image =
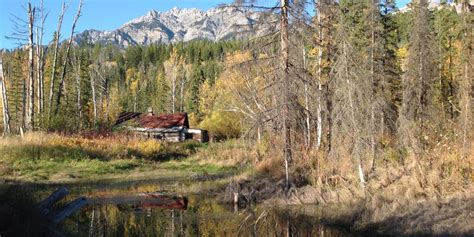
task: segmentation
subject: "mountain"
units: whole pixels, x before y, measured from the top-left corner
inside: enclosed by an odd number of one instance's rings
[[[182,41],[189,41],[201,39],[206,40],[215,41],[231,39],[238,39],[267,34],[270,32],[270,27],[263,24],[258,24],[258,22],[268,15],[260,12],[255,12],[228,7],[214,8],[204,11],[195,8],[189,9],[172,8],[171,10],[164,12],[158,12],[153,10],[141,17],[132,20],[126,23],[116,30],[111,31],[87,30],[75,36],[75,43],[88,42],[86,43],[114,44],[122,47],[126,47],[130,45],[146,45],[154,43],[170,43]]]
[[[447,2],[443,4],[440,3],[440,1],[430,0],[428,2],[428,9],[432,11],[447,7],[455,9],[457,13],[461,13],[462,9],[462,5],[461,3],[451,2]],[[412,10],[412,7],[410,3],[399,9],[398,12],[403,13],[405,13]],[[473,0],[471,0],[469,1],[474,2]],[[472,7],[472,3],[470,4]]]

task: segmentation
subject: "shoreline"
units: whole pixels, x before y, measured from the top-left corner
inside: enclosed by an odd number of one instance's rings
[[[458,191],[446,196],[438,196],[426,188],[420,188],[417,180],[412,176],[403,175],[395,181],[379,189],[370,189],[381,184],[378,182],[369,183],[365,195],[357,185],[348,185],[343,187],[333,188],[325,186],[319,188],[309,185],[298,187],[293,187],[288,190],[284,190],[284,180],[277,181],[260,177],[232,183],[219,193],[222,202],[229,202],[229,192],[238,187],[243,200],[255,199],[260,205],[277,206],[282,209],[297,210],[300,214],[319,219],[324,225],[341,227],[361,236],[374,235],[403,236],[474,236],[474,188],[471,184],[464,191]],[[276,184],[273,189],[265,188],[269,184]],[[248,197],[252,192],[254,197]]]

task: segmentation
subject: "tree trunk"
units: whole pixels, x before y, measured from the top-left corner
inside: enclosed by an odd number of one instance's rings
[[[26,77],[23,77],[22,90],[22,99],[21,116],[21,120],[19,125],[19,129],[22,137],[23,137],[23,133],[25,130],[26,121],[27,111],[27,81]]]
[[[51,118],[53,102],[54,90],[55,84],[56,70],[56,66],[58,58],[58,51],[60,36],[60,34],[63,18],[66,11],[66,5],[63,1],[61,12],[59,16],[57,30],[55,36],[55,43],[54,47],[53,60],[51,76],[50,85],[49,99],[48,116],[49,120]]]
[[[322,20],[322,15],[321,17],[323,6],[323,1],[319,1],[319,6],[316,7],[317,11],[318,33],[318,69],[317,74],[318,82],[318,97],[317,120],[317,137],[316,148],[319,149],[321,145],[323,124],[322,121],[322,105],[323,101],[322,80],[322,66],[323,48],[324,36]]]
[[[332,150],[332,138],[333,120],[332,115],[333,111],[332,94],[332,89],[331,85],[332,78],[330,74],[327,74],[327,81],[325,89],[326,115],[326,131],[327,129],[326,138],[327,142],[326,151],[327,154],[330,154]],[[328,43],[326,47],[327,53],[326,59],[328,60],[327,64],[332,65],[332,49],[333,45],[331,44],[332,36],[332,28],[329,26],[331,18],[328,22],[328,32],[325,37]],[[333,4],[332,0],[325,2],[324,7],[330,10],[330,6],[326,4]],[[328,12],[326,17],[328,17],[333,13]],[[321,36],[324,38],[324,35]]]
[[[469,144],[471,141],[469,137],[471,131],[472,121],[472,103],[471,105],[472,97],[472,71],[471,61],[472,53],[472,30],[471,23],[468,21],[470,12],[469,7],[470,6],[467,0],[462,3],[462,7],[463,41],[463,50],[464,54],[462,70],[462,77],[460,84],[459,95],[461,112],[460,113],[460,126],[462,133],[462,138],[461,158],[466,159],[469,153]]]
[[[180,112],[183,112],[184,110],[184,90],[185,78],[183,77],[181,78],[180,93]]]
[[[43,0],[42,0],[40,4],[41,18],[41,23],[40,27],[37,27],[37,31],[36,35],[37,39],[37,75],[37,100],[38,98],[37,104],[38,108],[37,109],[38,114],[42,114],[43,113],[44,105],[44,67],[45,63],[44,56],[44,48],[42,44],[44,32],[44,23],[46,19],[47,15],[44,15],[44,13]]]
[[[109,123],[109,105],[110,101],[109,90],[109,78],[106,74],[106,77],[103,78],[103,89],[105,96],[105,120],[108,125]]]
[[[93,125],[96,126],[97,120],[97,105],[96,96],[95,85],[95,81],[94,77],[91,72],[90,76],[91,88],[92,93],[93,107]]]
[[[352,153],[356,160],[358,169],[358,174],[361,186],[364,191],[365,189],[365,181],[364,174],[362,166],[361,147],[360,148],[361,142],[361,136],[356,118],[355,112],[358,108],[355,108],[354,99],[354,95],[353,80],[350,80],[349,70],[347,62],[344,66],[346,82],[348,85],[348,93],[349,103],[350,109],[349,109],[354,135],[355,138],[353,151]],[[346,45],[344,42],[343,49],[343,54],[347,61],[349,56],[346,50]]]
[[[174,77],[172,79],[172,113],[175,113],[176,101],[176,75],[174,75]]]
[[[309,92],[309,87],[306,75],[306,66],[307,68],[306,61],[306,51],[303,45],[303,59],[304,77],[304,86],[305,106],[305,110],[306,119],[305,117],[306,129],[306,134],[305,138],[306,148],[308,149],[311,145],[311,132],[310,113],[309,100],[309,96],[310,90]]]
[[[31,6],[31,3],[28,3],[28,19],[29,17],[28,25],[29,31],[28,38],[29,44],[28,55],[28,100],[27,98],[28,104],[28,110],[26,118],[26,128],[29,132],[34,129],[34,102],[35,98],[34,87],[34,71],[35,73],[34,64],[34,35],[33,37],[34,28],[35,8]]]
[[[375,9],[375,5],[377,1],[373,2],[371,0],[370,5],[371,16],[370,23],[371,26],[370,31],[371,35],[370,58],[370,66],[371,84],[372,88],[371,97],[370,104],[371,102],[370,119],[370,127],[371,131],[370,134],[370,144],[371,148],[370,152],[371,166],[371,170],[375,170],[375,136],[376,131],[375,126],[375,109],[374,102],[376,90],[375,79],[375,67],[374,69],[375,61],[375,56],[374,58],[375,50],[375,17],[374,13]]]
[[[3,70],[3,62],[1,58],[0,61],[0,80],[1,78],[0,85],[0,91],[2,95],[2,99],[3,125],[4,130],[3,132],[3,136],[11,134],[10,117],[8,103],[8,98],[7,94],[6,81],[5,74]]]
[[[327,149],[327,154],[330,154],[332,150],[332,132],[333,124],[332,115],[333,111],[332,104],[332,93],[331,91],[332,87],[330,86],[329,79],[325,89],[326,108],[327,130],[326,136],[327,144],[326,151]]]
[[[288,167],[289,163],[292,159],[291,140],[291,128],[289,118],[290,114],[291,96],[290,98],[289,65],[289,48],[288,25],[288,16],[289,0],[281,0],[281,20],[280,24],[281,32],[281,50],[280,54],[283,73],[281,80],[283,99],[283,124],[282,131],[283,129],[284,147],[285,175],[286,177],[286,187],[289,188],[289,172]]]
[[[76,68],[75,72],[76,92],[76,106],[79,122],[79,127],[82,128],[82,112],[81,93],[81,79],[80,75],[81,69],[81,64],[80,57],[76,57]]]
[[[61,98],[64,87],[65,76],[66,76],[67,63],[69,59],[69,54],[73,39],[75,27],[78,20],[81,15],[81,11],[83,3],[83,2],[84,1],[80,0],[78,10],[73,22],[70,36],[66,48],[66,53],[64,58],[61,76],[59,86],[56,102],[55,114],[57,114],[59,111]]]

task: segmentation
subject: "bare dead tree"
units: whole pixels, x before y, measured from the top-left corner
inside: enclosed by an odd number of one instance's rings
[[[306,127],[305,132],[306,133],[305,138],[305,143],[307,150],[311,145],[311,135],[312,131],[311,127],[311,123],[310,100],[309,95],[311,92],[307,76],[308,75],[304,74],[304,80],[303,78],[304,84],[304,90],[305,110],[305,123]],[[303,44],[302,56],[303,60],[303,68],[306,72],[307,68],[307,56],[306,49]]]
[[[185,86],[190,77],[192,68],[191,65],[183,65],[182,68],[183,68],[183,72],[180,81],[180,112],[183,112],[184,110],[184,96]]]
[[[264,124],[274,120],[276,110],[272,109],[274,100],[270,95],[269,89],[275,82],[275,78],[270,74],[266,74],[264,69],[271,67],[271,63],[264,61],[252,61],[254,60],[240,63],[232,67],[230,65],[228,70],[222,74],[230,83],[229,89],[232,91],[230,95],[232,98],[230,103],[226,103],[224,110],[231,111],[243,114],[247,119],[248,125],[253,128],[257,127],[257,138],[260,142],[261,133],[264,128]],[[230,72],[230,76],[226,74]]]
[[[3,61],[0,57],[0,80],[1,78],[0,85],[0,91],[2,95],[2,103],[3,123],[4,132],[3,130],[3,136],[11,134],[10,115],[9,107],[8,103],[9,103],[7,94],[6,81],[5,74],[3,68]]]
[[[369,157],[370,163],[370,170],[375,170],[376,164],[377,146],[379,139],[383,134],[385,124],[384,119],[387,113],[388,107],[388,103],[384,94],[385,78],[385,74],[383,58],[387,56],[384,48],[385,40],[383,37],[383,31],[382,18],[380,6],[381,5],[380,0],[371,0],[366,3],[364,7],[366,11],[365,21],[367,26],[366,35],[370,38],[370,42],[368,42],[367,52],[368,58],[366,66],[369,74],[371,84],[370,107],[370,153]]]
[[[336,60],[332,66],[330,83],[333,89],[332,100],[333,109],[331,115],[334,122],[331,130],[333,142],[330,156],[336,158],[349,153],[356,165],[361,187],[365,187],[366,178],[364,172],[364,160],[368,156],[370,163],[374,162],[376,137],[378,132],[375,122],[378,115],[375,111],[383,110],[384,100],[378,92],[378,82],[382,80],[378,74],[382,74],[379,60],[380,50],[379,46],[376,42],[379,22],[375,15],[379,11],[374,9],[376,4],[372,5],[362,2],[344,2],[340,5],[337,26],[337,37],[339,41],[337,45]],[[360,41],[360,34],[368,35],[369,41]],[[368,27],[358,28],[362,25],[368,25]],[[367,17],[363,16],[365,12],[369,13]]]
[[[35,11],[35,7],[32,7],[30,1],[28,4],[28,33],[29,31],[28,38],[28,95],[27,99],[28,103],[28,113],[27,111],[25,126],[26,124],[26,129],[30,131],[34,129],[34,102],[35,98],[34,83],[34,74],[35,70],[34,65],[34,33]]]
[[[84,1],[80,0],[78,10],[73,22],[71,29],[71,33],[66,47],[66,51],[62,67],[62,71],[60,79],[58,92],[56,102],[55,115],[59,112],[62,94],[64,89],[64,85],[66,74],[67,66],[69,59],[69,54],[73,39],[73,38],[75,31],[76,24],[78,20],[81,15],[82,5],[83,7],[83,2]]]
[[[28,81],[26,76],[25,78],[23,75],[22,92],[22,97],[21,116],[21,121],[19,127],[20,134],[23,138],[24,133],[26,129],[27,113],[27,85]]]
[[[183,71],[183,60],[176,50],[174,50],[171,55],[169,59],[165,62],[164,63],[165,74],[168,80],[170,81],[171,85],[171,109],[172,113],[176,113],[176,100],[177,90],[178,84],[177,86],[178,80],[182,77]]]
[[[364,144],[368,134],[366,130],[368,127],[367,121],[371,119],[367,117],[370,106],[370,94],[366,88],[370,88],[370,81],[364,78],[365,73],[364,68],[358,65],[360,54],[355,49],[349,33],[351,26],[341,20],[339,23],[340,27],[338,36],[341,40],[337,54],[337,59],[332,70],[333,78],[333,83],[338,86],[333,95],[333,103],[334,107],[331,115],[334,120],[334,125],[331,132],[334,145],[337,141],[338,146],[333,149],[331,156],[336,157],[349,145],[348,150],[356,163],[359,177],[362,188],[365,186],[365,176],[363,170],[362,160],[365,148]]]
[[[370,77],[372,85],[372,90],[371,101],[375,100],[374,99],[375,89],[375,76],[376,78],[375,67],[376,62],[375,59],[375,49],[376,51],[375,39],[376,15],[379,11],[377,6],[379,5],[378,0],[374,0],[376,1],[369,4],[369,10],[370,20],[369,18],[370,26],[370,49],[369,47],[370,55]],[[372,161],[372,168],[375,168],[375,132],[376,134],[375,127],[375,107],[373,102],[371,106],[370,117],[370,125],[371,133],[370,140],[371,152],[370,156]]]
[[[90,84],[92,93],[93,111],[93,125],[96,126],[97,122],[98,113],[97,108],[97,99],[95,85],[95,76],[92,71],[89,71],[90,75]]]
[[[419,0],[413,3],[413,23],[411,28],[410,41],[407,71],[403,81],[403,92],[402,105],[398,122],[399,126],[398,130],[400,143],[411,151],[414,156],[421,177],[420,184],[423,186],[426,181],[422,164],[422,158],[426,149],[426,143],[429,139],[429,131],[428,127],[435,128],[434,124],[441,121],[436,121],[440,111],[436,109],[435,99],[433,101],[433,93],[437,71],[436,53],[434,47],[435,45],[430,20],[430,13],[427,7],[428,5],[427,0]]]
[[[91,65],[91,67],[95,73],[98,77],[99,78],[94,78],[94,74],[91,74],[91,87],[93,94],[94,114],[94,118],[95,124],[99,118],[99,109],[101,114],[103,110],[103,98],[105,93],[106,95],[107,91],[107,85],[108,81],[107,76],[104,76],[104,74],[101,69],[101,65]],[[102,61],[104,59],[100,60],[98,61]],[[103,57],[98,57],[101,58]]]
[[[317,103],[318,103],[317,110],[317,123],[316,134],[317,132],[316,139],[316,148],[319,149],[321,145],[322,139],[322,131],[323,127],[322,114],[322,107],[323,101],[322,94],[323,96],[322,87],[322,69],[323,67],[322,63],[323,55],[323,49],[324,35],[322,17],[324,5],[324,1],[319,1],[315,8],[317,12],[316,13],[317,17],[318,41],[317,45],[318,49],[317,68],[317,73],[318,95],[319,95]]]
[[[48,117],[50,120],[52,113],[53,109],[53,100],[55,83],[56,73],[56,66],[58,58],[58,52],[59,42],[61,34],[61,30],[63,18],[67,8],[66,4],[63,2],[60,15],[59,16],[58,22],[57,29],[55,33],[54,44],[53,61],[51,74],[50,85],[49,98]]]
[[[72,63],[73,63],[75,81],[76,95],[76,111],[78,116],[79,124],[80,129],[83,125],[83,113],[81,97],[82,95],[81,90],[82,92],[81,85],[81,58],[80,51],[78,54],[75,49],[73,52],[74,55]]]
[[[10,71],[14,71],[11,82],[14,86],[16,90],[13,92],[17,94],[14,97],[15,105],[14,112],[15,110],[14,116],[17,123],[15,124],[18,128],[21,135],[23,135],[26,127],[25,125],[27,120],[27,114],[28,96],[27,87],[29,72],[25,75],[23,72],[23,62],[25,62],[22,57],[22,53],[19,49],[14,55],[19,57],[17,59],[16,65],[14,65],[16,70],[7,70]],[[28,15],[28,19],[26,20],[20,17],[15,16],[11,19],[13,27],[13,32],[11,36],[6,36],[6,38],[11,40],[15,40],[18,47],[21,48],[25,47],[27,51],[29,46],[34,47],[30,43],[30,30],[31,26],[30,22],[31,6],[30,4],[24,8]],[[27,69],[30,70],[29,59],[27,61]],[[5,93],[8,94],[8,92],[5,85]],[[13,80],[13,78],[17,78],[17,80]]]
[[[333,121],[331,116],[332,112],[332,95],[333,89],[330,82],[332,81],[330,70],[333,62],[335,43],[334,35],[335,17],[337,16],[336,7],[336,3],[332,0],[321,0],[316,2],[314,7],[316,12],[316,35],[314,44],[316,45],[317,53],[315,65],[316,73],[317,92],[316,131],[316,149],[320,149],[325,139],[326,145],[326,150],[329,155],[331,149],[331,133]]]
[[[94,126],[98,121],[102,122],[109,123],[110,101],[111,80],[113,76],[113,72],[114,70],[113,65],[110,64],[106,51],[102,50],[98,55],[98,56],[90,66],[89,64],[89,73],[92,93],[94,110]],[[136,106],[136,100],[134,97],[134,110]],[[140,73],[144,73],[144,69],[140,68]],[[79,77],[76,73],[76,78]],[[139,91],[143,89],[144,88],[140,88]]]
[[[317,36],[314,43],[317,49],[317,58],[315,63],[316,73],[317,92],[316,131],[316,149],[320,149],[323,141],[323,132],[326,128],[327,151],[329,151],[331,146],[330,132],[332,121],[330,116],[332,107],[331,104],[329,83],[330,79],[329,67],[331,63],[332,55],[331,51],[333,47],[332,33],[333,29],[333,18],[336,14],[332,12],[332,9],[334,4],[332,0],[322,0],[314,2],[314,6],[316,15],[316,34]]]
[[[42,0],[40,4],[39,10],[41,15],[40,16],[40,26],[36,28],[36,59],[37,57],[36,63],[37,69],[36,67],[37,79],[37,109],[39,114],[43,114],[44,104],[44,70],[45,62],[43,42],[44,28],[44,24],[47,17],[48,13],[45,13],[44,5],[44,1]]]
[[[259,25],[271,25],[272,29],[266,35],[252,39],[249,45],[252,56],[249,67],[256,68],[260,67],[262,61],[269,61],[266,69],[259,68],[257,74],[244,71],[245,77],[261,77],[271,79],[265,88],[258,87],[257,94],[253,89],[246,94],[247,98],[241,95],[243,101],[249,101],[240,109],[254,123],[251,127],[256,127],[259,135],[263,124],[268,124],[271,132],[277,132],[283,141],[282,152],[287,188],[290,184],[289,169],[290,164],[293,159],[293,145],[308,138],[312,132],[307,132],[307,118],[312,118],[309,108],[311,97],[310,91],[311,81],[306,69],[306,52],[302,52],[302,46],[309,41],[305,31],[308,26],[309,18],[305,9],[306,1],[296,1],[284,0],[276,1],[276,6],[256,6],[253,0],[246,1],[236,1],[236,5],[228,7],[258,9],[267,13],[262,16],[255,25],[256,31]],[[265,103],[255,103],[250,95],[259,95],[261,93],[266,94]],[[258,104],[267,104],[267,108],[263,110],[259,108]],[[301,140],[298,133],[301,132],[306,135]],[[256,80],[249,78],[249,83]],[[308,90],[304,91],[305,84]],[[307,96],[308,103],[304,102]]]
[[[291,107],[290,109],[291,104],[290,100],[292,99],[290,95],[289,58],[289,38],[288,33],[289,15],[288,11],[289,5],[288,0],[281,0],[281,5],[280,34],[280,56],[282,73],[281,80],[281,88],[280,92],[284,95],[280,97],[283,99],[282,129],[283,133],[282,136],[284,140],[284,158],[285,168],[286,186],[289,187],[289,174],[288,165],[292,158],[291,135],[291,128],[289,120]]]

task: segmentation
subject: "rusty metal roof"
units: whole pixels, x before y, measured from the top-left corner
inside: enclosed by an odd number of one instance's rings
[[[116,120],[115,126],[129,120],[140,116],[141,114],[142,113],[128,112],[124,111],[119,114]]]
[[[189,128],[189,125],[187,113],[183,112],[173,114],[169,114],[153,115],[147,113],[139,114],[141,113],[126,112],[122,112],[117,119],[116,124],[117,125],[126,121],[133,119],[137,122],[139,127],[149,129],[163,128],[180,127],[184,127]]]
[[[141,116],[138,120],[138,122],[142,128],[159,128],[182,127],[189,127],[189,125],[187,113],[181,112],[182,113],[168,114],[162,114],[157,116],[155,115],[149,115]]]

